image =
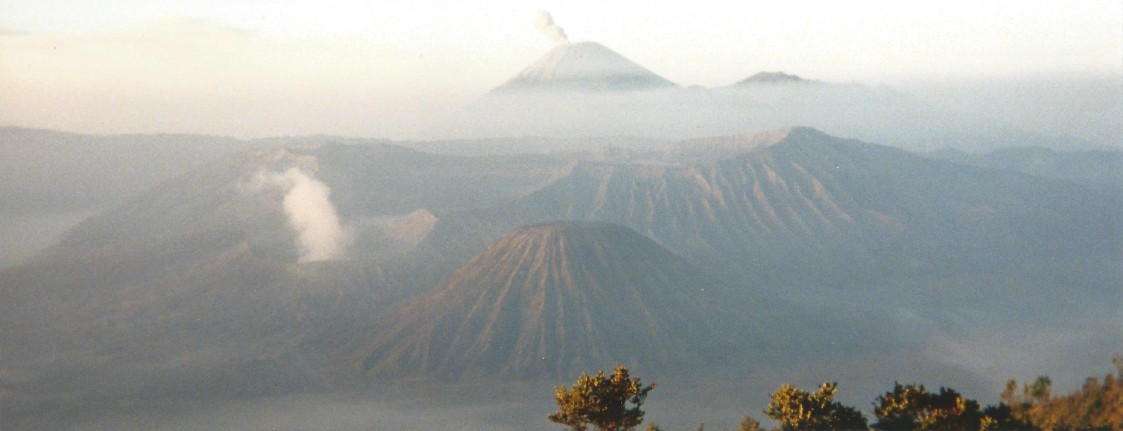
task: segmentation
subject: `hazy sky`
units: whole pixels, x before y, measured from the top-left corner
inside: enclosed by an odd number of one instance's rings
[[[902,86],[931,82],[1079,77],[1123,80],[1123,4],[1117,0],[1035,1],[797,1],[776,2],[524,1],[445,2],[433,0],[358,2],[331,0],[258,1],[176,0],[6,0],[0,4],[0,124],[102,133],[191,132],[251,137],[318,133],[399,138],[457,110],[527,66],[555,44],[534,27],[540,11],[548,11],[573,41],[596,40],[675,82],[686,85],[716,86],[729,84],[762,70],[780,70],[819,80]]]

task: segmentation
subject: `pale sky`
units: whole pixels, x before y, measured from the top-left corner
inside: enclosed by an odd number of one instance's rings
[[[918,83],[1071,77],[1123,80],[1123,3],[1117,0],[1033,1],[788,1],[784,2],[516,1],[444,2],[435,0],[356,2],[337,0],[254,1],[107,0],[6,0],[0,4],[0,125],[47,128],[88,133],[200,133],[250,137],[317,134],[403,138],[462,107],[527,66],[555,44],[534,27],[540,11],[548,11],[573,41],[595,40],[678,84],[713,87],[729,84],[760,71],[783,71],[818,80],[904,87]]]

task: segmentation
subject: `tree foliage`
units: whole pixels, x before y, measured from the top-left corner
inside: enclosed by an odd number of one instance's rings
[[[1087,378],[1081,388],[1068,395],[1056,396],[1051,393],[1051,381],[1046,377],[1040,376],[1032,382],[1024,383],[1019,394],[1016,380],[1009,381],[1002,395],[1003,406],[1008,410],[1010,416],[1016,423],[1025,424],[1024,428],[1045,431],[1123,430],[1123,355],[1117,355],[1112,359],[1118,370],[1115,374],[1109,373],[1102,380],[1094,377]]]
[[[950,388],[941,387],[938,392],[929,392],[923,385],[895,383],[893,389],[878,397],[873,404],[876,421],[871,428],[881,431],[1123,431],[1123,355],[1117,354],[1112,360],[1118,372],[1107,374],[1102,380],[1090,376],[1080,389],[1068,395],[1053,395],[1051,379],[1044,375],[1020,385],[1016,380],[1008,381],[998,403],[981,409],[979,404]],[[643,386],[638,379],[629,377],[627,369],[618,366],[612,376],[606,377],[601,370],[595,377],[584,373],[572,388],[558,387],[555,392],[559,411],[549,416],[551,421],[565,425],[575,431],[585,431],[590,423],[601,431],[632,430],[642,422],[644,413],[640,408],[647,394],[655,385]],[[774,393],[764,413],[779,423],[781,431],[868,430],[866,418],[857,410],[833,400],[837,392],[837,383],[825,382],[813,393],[785,384]],[[738,431],[761,431],[761,424],[746,415],[739,424]],[[649,424],[647,430],[654,431],[659,428]]]
[[[763,412],[779,423],[782,431],[868,430],[866,418],[853,407],[845,406],[833,400],[837,390],[837,383],[825,382],[819,386],[817,392],[812,393],[784,383],[771,397],[771,402]]]
[[[572,431],[585,431],[589,423],[602,431],[624,431],[631,430],[642,423],[644,414],[641,407],[648,393],[654,388],[655,384],[645,386],[641,384],[640,379],[630,377],[628,368],[617,366],[611,376],[606,376],[603,370],[593,377],[584,372],[570,389],[560,385],[555,390],[555,397],[559,410],[548,416],[549,421],[567,426]]]
[[[874,411],[877,421],[871,428],[886,431],[979,430],[982,423],[983,415],[977,402],[966,398],[953,389],[941,387],[938,393],[929,392],[923,385],[912,384],[906,385],[895,383],[894,389],[877,398]]]
[[[744,416],[740,421],[737,431],[762,431],[760,422],[756,420],[749,416]]]
[[[1036,427],[1017,415],[1015,415],[1013,410],[1006,403],[1000,403],[997,405],[991,405],[986,407],[983,411],[983,417],[979,427],[981,431],[1039,431]]]

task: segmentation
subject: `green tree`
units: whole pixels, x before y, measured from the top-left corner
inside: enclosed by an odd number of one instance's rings
[[[648,393],[654,388],[655,384],[645,386],[641,384],[640,379],[630,377],[628,368],[617,366],[611,376],[606,376],[603,370],[593,377],[584,372],[570,389],[560,385],[554,391],[559,410],[548,416],[549,421],[567,426],[571,431],[586,431],[588,423],[603,431],[629,431],[642,423],[644,414],[641,407]]]
[[[853,407],[845,406],[833,400],[837,390],[837,383],[826,382],[820,385],[817,392],[811,393],[788,384],[782,385],[771,397],[771,402],[763,412],[779,423],[783,431],[819,431],[842,430],[868,430],[866,418]]]
[[[875,403],[875,414],[877,421],[871,427],[877,430],[890,431],[970,430],[979,430],[982,423],[983,415],[977,402],[966,398],[953,389],[941,387],[938,393],[928,392],[924,386],[915,384],[903,385],[895,383],[894,389],[879,397]]]

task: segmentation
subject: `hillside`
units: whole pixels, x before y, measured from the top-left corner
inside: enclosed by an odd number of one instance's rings
[[[726,349],[734,336],[752,339],[745,333],[731,332],[746,318],[737,316],[728,302],[730,292],[681,258],[631,230],[611,224],[590,222],[563,222],[515,228],[476,255],[447,278],[434,292],[411,302],[379,320],[375,326],[360,331],[348,330],[341,339],[369,338],[359,350],[362,370],[369,375],[451,378],[474,375],[500,375],[512,377],[564,376],[604,364],[623,363],[653,370],[683,368]],[[755,304],[742,304],[742,311],[754,308]]]

